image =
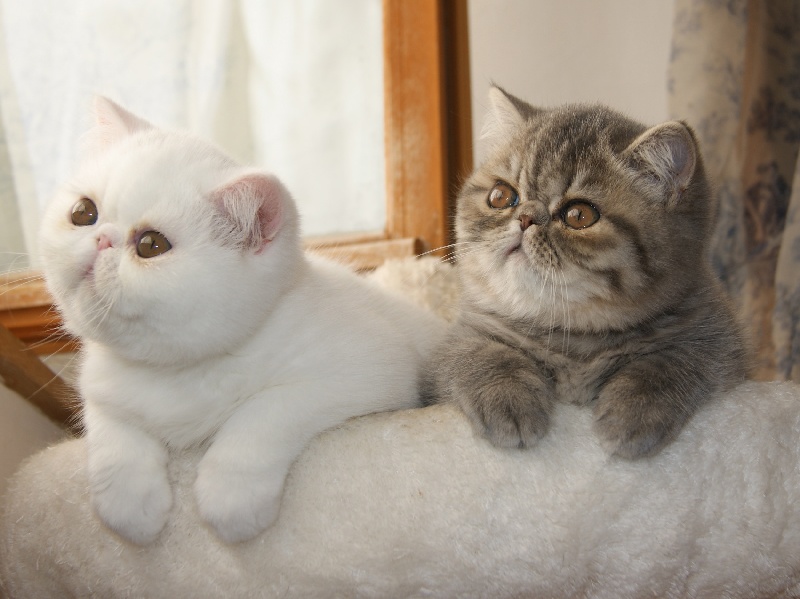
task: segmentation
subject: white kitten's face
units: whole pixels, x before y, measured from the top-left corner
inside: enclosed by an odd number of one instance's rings
[[[120,136],[87,160],[71,183],[56,195],[43,220],[40,242],[47,283],[71,333],[106,345],[127,358],[162,363],[178,363],[228,351],[248,336],[254,323],[262,320],[283,287],[300,248],[296,238],[296,217],[291,199],[275,177],[244,173],[235,163],[213,147],[189,136],[151,128]],[[259,193],[268,197],[264,208],[252,196]]]

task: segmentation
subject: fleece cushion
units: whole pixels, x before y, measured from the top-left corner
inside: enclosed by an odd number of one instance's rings
[[[170,522],[155,543],[144,548],[128,544],[105,528],[94,516],[88,504],[84,441],[77,439],[58,444],[31,458],[12,479],[0,528],[0,572],[5,592],[15,598],[116,597],[479,597],[737,598],[800,597],[800,387],[790,383],[746,383],[698,412],[673,444],[653,458],[633,462],[607,457],[592,432],[590,410],[559,405],[549,434],[532,450],[499,450],[475,435],[462,414],[452,405],[360,417],[317,437],[291,468],[277,524],[252,541],[235,545],[222,544],[197,515],[191,486],[200,453],[174,454],[169,469],[177,496]]]

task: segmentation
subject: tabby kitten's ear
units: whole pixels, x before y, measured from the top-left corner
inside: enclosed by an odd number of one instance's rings
[[[505,140],[512,136],[524,126],[529,118],[536,114],[539,110],[502,89],[501,87],[494,85],[489,89],[489,97],[490,109],[483,127],[481,138],[493,141],[500,141]]]
[[[689,184],[695,171],[698,153],[696,142],[691,130],[681,122],[673,121],[655,126],[643,133],[624,151],[638,176],[656,193],[663,198],[668,207],[673,207],[678,203]]]
[[[224,219],[224,228],[221,232],[224,242],[249,251],[261,252],[267,244],[275,237],[283,222],[285,189],[276,177],[260,173],[246,173],[230,181],[212,192],[211,198]]]
[[[149,122],[137,116],[104,96],[95,96],[93,104],[94,125],[87,135],[86,141],[93,149],[102,150],[131,134],[138,131],[149,129],[153,127]]]

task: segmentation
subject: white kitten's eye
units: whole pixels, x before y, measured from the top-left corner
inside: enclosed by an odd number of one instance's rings
[[[582,229],[594,225],[600,218],[600,212],[591,204],[584,201],[576,201],[567,205],[562,211],[562,219],[567,226],[574,229]]]
[[[505,209],[517,206],[519,202],[519,197],[517,191],[508,184],[502,181],[498,181],[491,190],[486,201],[490,207],[496,209]]]
[[[71,214],[71,220],[74,225],[79,226],[87,226],[95,224],[98,218],[98,212],[96,204],[89,198],[83,197],[73,206]]]
[[[141,236],[137,244],[137,254],[143,258],[151,258],[164,253],[170,250],[172,246],[164,235],[156,231],[146,231]]]

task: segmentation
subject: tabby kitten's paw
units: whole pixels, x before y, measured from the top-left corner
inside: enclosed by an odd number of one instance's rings
[[[202,518],[213,527],[220,539],[228,543],[235,543],[251,539],[271,525],[278,516],[283,484],[283,476],[270,476],[261,472],[249,474],[235,471],[235,465],[216,467],[210,464],[201,463],[195,486],[195,493],[199,512]]]
[[[633,459],[650,456],[657,453],[674,438],[685,420],[685,413],[669,405],[666,401],[660,403],[658,396],[646,384],[623,375],[611,380],[602,391],[594,407],[595,422],[594,427],[603,445],[609,453],[628,459]]]
[[[460,406],[479,433],[486,437],[495,446],[505,448],[522,448],[534,446],[546,433],[549,425],[550,403],[535,397],[530,397],[528,389],[508,383],[476,390],[471,394],[460,394],[459,399]]]
[[[167,522],[172,503],[172,494],[165,468],[161,465],[142,462],[123,466],[115,465],[97,469],[90,473],[90,487],[92,504],[97,514],[106,525],[127,540],[140,545],[152,543]]]

